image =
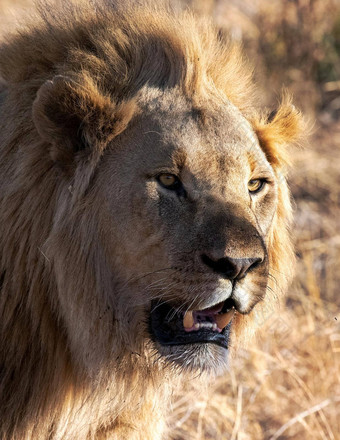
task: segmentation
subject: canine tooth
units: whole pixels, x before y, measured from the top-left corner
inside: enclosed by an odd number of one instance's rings
[[[217,330],[217,325],[215,322],[212,327],[214,329],[212,330]]]
[[[184,328],[188,329],[192,327],[194,324],[193,312],[191,311],[187,311],[184,315],[183,320],[183,324]]]
[[[227,326],[232,319],[235,313],[235,309],[234,308],[232,309],[226,313],[218,315],[219,314],[215,315],[215,318],[217,325],[221,330]]]
[[[201,324],[197,323],[194,325],[195,329],[199,329],[200,327],[200,325]]]

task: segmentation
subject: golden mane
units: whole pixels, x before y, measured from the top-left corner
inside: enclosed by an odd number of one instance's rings
[[[165,7],[153,5],[134,6],[129,2],[109,8],[104,2],[96,4],[85,3],[80,6],[64,1],[62,6],[55,11],[53,6],[41,6],[39,15],[17,33],[7,38],[7,42],[1,45],[0,73],[8,83],[13,85],[28,82],[36,88],[44,81],[56,73],[73,76],[85,72],[90,73],[104,91],[108,88],[117,101],[133,96],[146,84],[152,87],[171,88],[177,85],[190,97],[199,96],[208,84],[219,92],[223,92],[242,111],[252,106],[252,73],[243,56],[240,48],[237,44],[220,40],[218,33],[210,23],[196,18],[188,11],[176,16],[169,13]]]

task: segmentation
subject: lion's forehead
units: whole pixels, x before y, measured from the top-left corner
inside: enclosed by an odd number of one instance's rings
[[[173,96],[169,93],[155,97],[145,104],[145,112],[149,121],[150,131],[144,130],[148,135],[152,134],[154,149],[153,160],[161,163],[162,159],[166,161],[165,165],[171,165],[171,161],[181,169],[205,180],[217,179],[228,176],[232,181],[249,174],[256,165],[272,170],[259,144],[258,140],[251,125],[238,109],[227,101],[206,100],[199,105],[176,95],[177,102],[170,98]]]

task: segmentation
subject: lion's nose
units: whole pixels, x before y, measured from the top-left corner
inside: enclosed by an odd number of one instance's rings
[[[201,257],[203,263],[209,267],[215,272],[230,280],[239,280],[245,277],[245,276],[250,269],[253,269],[259,265],[263,261],[262,258],[243,258],[239,259],[227,257],[217,259],[212,257],[204,253]]]

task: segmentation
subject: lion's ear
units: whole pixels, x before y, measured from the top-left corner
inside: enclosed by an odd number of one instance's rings
[[[79,82],[64,76],[55,76],[52,81],[46,81],[39,90],[33,105],[33,120],[41,137],[52,145],[51,153],[54,160],[58,162],[69,162],[74,160],[75,154],[83,151],[85,155],[92,152],[101,152],[107,143],[124,130],[132,117],[135,107],[133,100],[116,105],[110,97],[103,95],[89,77],[83,76]]]
[[[266,155],[268,160],[274,168],[282,169],[290,163],[288,145],[300,143],[301,139],[305,136],[306,127],[301,113],[293,104],[292,106],[290,99],[286,97],[276,110],[270,113],[259,117],[252,121],[253,125],[261,146]]]

